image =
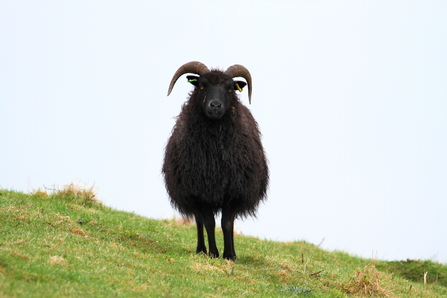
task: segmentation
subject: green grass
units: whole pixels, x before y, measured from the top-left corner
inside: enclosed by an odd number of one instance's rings
[[[194,226],[180,224],[173,220],[153,220],[130,213],[113,210],[98,203],[90,191],[58,191],[51,194],[40,191],[30,194],[0,190],[0,297],[347,297],[355,295],[391,297],[447,297],[447,266],[427,261],[386,262],[359,258],[340,252],[328,252],[306,242],[276,242],[241,236],[234,237],[239,258],[235,263],[195,254],[196,234]],[[223,247],[220,232],[218,247]],[[429,271],[424,285],[423,274]]]

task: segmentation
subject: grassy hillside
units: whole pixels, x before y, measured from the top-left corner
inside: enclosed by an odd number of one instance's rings
[[[344,297],[354,295],[393,297],[438,297],[447,296],[447,266],[427,261],[382,262],[354,257],[342,252],[328,252],[306,242],[281,243],[242,236],[235,237],[238,259],[235,263],[194,254],[196,238],[195,227],[178,223],[172,220],[154,220],[105,207],[96,201],[91,191],[68,188],[50,194],[40,191],[30,194],[0,190],[0,297]],[[223,246],[218,232],[219,248]],[[428,270],[424,283],[423,277]]]

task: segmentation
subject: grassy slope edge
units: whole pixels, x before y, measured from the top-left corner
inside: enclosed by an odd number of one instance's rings
[[[105,207],[90,197],[74,193],[61,193],[49,194],[39,191],[29,195],[0,189],[0,297],[194,297],[289,297],[294,296],[317,297],[344,297],[353,295],[393,297],[438,297],[447,296],[446,278],[447,266],[435,263],[437,279],[426,283],[402,278],[403,271],[396,267],[398,263],[369,260],[355,257],[342,252],[328,252],[306,242],[281,243],[237,235],[235,239],[239,259],[235,263],[195,254],[195,227],[181,224],[168,220],[155,220]]]

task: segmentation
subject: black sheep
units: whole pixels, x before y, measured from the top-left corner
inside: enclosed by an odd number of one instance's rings
[[[220,256],[215,241],[215,214],[222,212],[221,224],[224,236],[224,259],[236,260],[233,237],[234,221],[237,217],[255,216],[259,203],[265,199],[269,180],[269,172],[258,125],[248,108],[241,103],[234,91],[241,90],[247,84],[242,81],[233,81],[234,77],[242,77],[248,82],[249,98],[251,104],[251,76],[247,69],[240,65],[231,66],[224,72],[214,69],[210,71],[205,65],[199,62],[189,62],[180,67],[174,75],[169,86],[168,96],[177,80],[182,74],[191,73],[199,76],[187,76],[188,81],[195,86],[187,101],[182,108],[167,144],[162,171],[164,175],[167,190],[170,197],[171,205],[186,217],[195,217],[197,228],[197,253],[207,253],[204,238],[203,225],[207,230],[210,257]]]

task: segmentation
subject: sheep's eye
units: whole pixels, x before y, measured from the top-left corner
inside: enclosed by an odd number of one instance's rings
[[[232,93],[230,92],[234,91],[230,88],[229,90],[228,88],[228,92]]]
[[[204,87],[205,86],[200,86],[200,90],[201,88],[203,91]]]

